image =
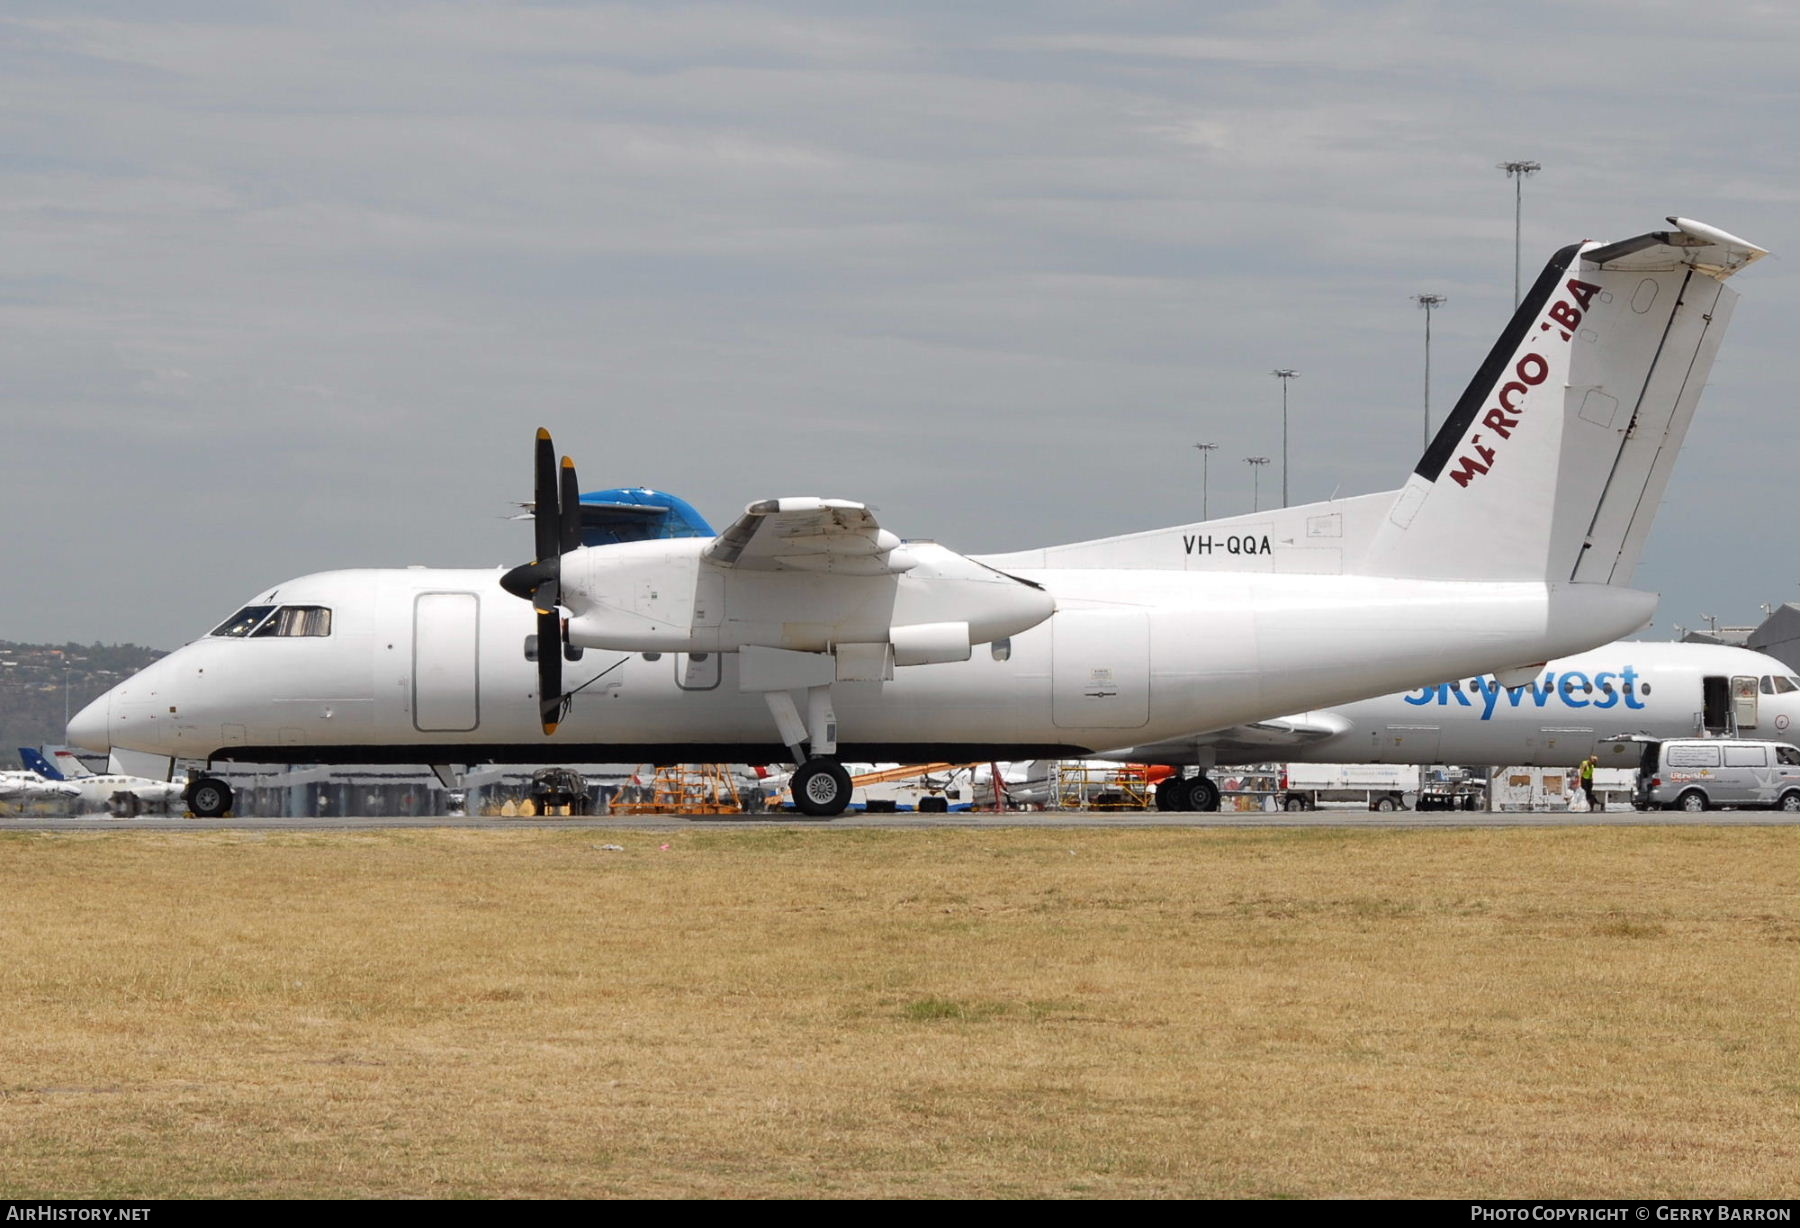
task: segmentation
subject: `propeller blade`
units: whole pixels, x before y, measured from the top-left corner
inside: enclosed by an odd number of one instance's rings
[[[540,720],[546,735],[555,734],[561,716],[563,703],[561,670],[563,660],[561,622],[557,613],[553,610],[547,613],[540,611],[537,618],[538,640],[537,667],[538,672]]]
[[[565,455],[561,460],[560,513],[559,526],[560,530],[559,553],[567,553],[581,546],[581,520],[580,497],[573,459]]]
[[[546,563],[560,556],[559,525],[560,521],[558,473],[554,446],[548,429],[538,428],[534,461],[534,531],[537,562]]]

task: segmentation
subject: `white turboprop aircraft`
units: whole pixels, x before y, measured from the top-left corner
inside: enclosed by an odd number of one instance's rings
[[[25,802],[48,800],[71,800],[79,796],[81,790],[68,782],[47,779],[33,769],[0,771],[0,801]]]
[[[71,750],[53,749],[46,755],[28,748],[20,748],[20,754],[28,766],[47,782],[69,788],[83,813],[106,809],[133,817],[145,806],[165,806],[182,799],[186,782],[157,780],[122,772],[116,762],[109,762],[107,773],[97,774],[88,769]]]
[[[1283,717],[1159,744],[1138,746],[1101,756],[1109,760],[1207,766],[1275,762],[1574,766],[1590,754],[1599,755],[1602,767],[1635,768],[1640,747],[1620,739],[1635,736],[1662,738],[1730,736],[1792,740],[1800,726],[1800,676],[1778,659],[1742,648],[1703,644],[1623,642],[1552,662],[1523,686],[1504,686],[1491,675],[1469,676],[1355,703]],[[1158,786],[1159,809],[1186,809],[1183,782],[1172,780]]]
[[[1613,640],[1644,625],[1655,597],[1607,583],[1621,555],[1639,547],[1667,470],[1657,458],[1679,444],[1737,296],[1722,283],[1764,251],[1703,224],[1672,218],[1672,228],[1615,243],[1570,245],[1550,260],[1398,497],[1285,509],[1302,531],[1200,541],[1203,524],[981,560],[894,536],[857,502],[801,497],[755,503],[721,535],[582,547],[575,470],[540,431],[537,456],[537,561],[505,572],[404,569],[322,573],[275,585],[207,636],[162,659],[82,711],[70,725],[71,742],[168,756],[258,762],[424,762],[441,770],[469,762],[795,761],[794,797],[808,814],[836,815],[849,803],[850,783],[837,758],[910,762],[1078,757],[1485,672],[1523,683],[1547,660]],[[232,797],[223,781],[201,776],[186,793],[195,813],[223,813]],[[1203,776],[1188,782],[1190,802],[1216,805],[1217,789]]]

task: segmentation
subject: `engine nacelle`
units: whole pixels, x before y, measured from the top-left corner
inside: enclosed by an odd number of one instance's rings
[[[891,628],[890,638],[894,652],[894,665],[899,666],[966,661],[970,658],[972,649],[969,626],[966,622],[943,622]]]
[[[974,645],[1018,634],[1047,619],[1056,607],[1048,592],[930,542],[906,545],[908,568],[901,573],[853,574],[782,568],[720,567],[703,556],[704,538],[626,543],[571,552],[563,557],[562,603],[571,611],[567,635],[572,645],[618,651],[735,652],[749,644],[805,652],[830,652],[839,644],[892,643],[896,665],[967,660]]]

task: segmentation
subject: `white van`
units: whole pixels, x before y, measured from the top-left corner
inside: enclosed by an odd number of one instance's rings
[[[1700,811],[1716,807],[1766,807],[1800,813],[1800,749],[1789,744],[1721,738],[1652,740],[1644,740],[1634,801],[1638,809],[1665,808]]]

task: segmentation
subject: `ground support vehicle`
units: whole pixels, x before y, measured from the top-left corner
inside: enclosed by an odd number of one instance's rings
[[[1290,763],[1281,785],[1281,807],[1288,811],[1315,810],[1334,803],[1359,805],[1376,812],[1391,812],[1408,808],[1408,800],[1419,795],[1420,769],[1412,765],[1382,764],[1328,764]]]
[[[1632,799],[1638,809],[1662,808],[1698,812],[1721,807],[1759,807],[1800,813],[1800,749],[1791,744],[1726,738],[1698,738],[1690,739],[1631,739],[1642,743],[1638,782]]]

